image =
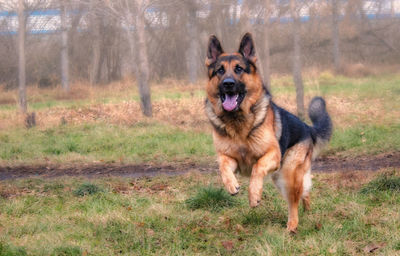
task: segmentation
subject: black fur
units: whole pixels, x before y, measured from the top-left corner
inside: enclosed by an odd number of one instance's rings
[[[326,110],[326,105],[325,100],[321,97],[314,97],[310,103],[309,108],[309,116],[312,121],[313,125],[312,129],[312,133],[314,136],[326,141],[329,140],[332,134],[332,123],[331,119]]]
[[[227,61],[225,62],[230,62],[233,60],[242,60],[245,64],[244,72],[248,73],[249,75],[251,72],[251,67],[255,70],[257,70],[255,63],[253,63],[250,59],[246,59],[246,58],[234,55],[230,55],[226,56],[223,56],[218,58],[215,62],[211,63],[208,67],[209,75],[210,73],[209,80],[217,74],[216,66],[217,68],[220,64],[222,62]]]
[[[224,52],[220,43],[220,42],[215,35],[212,35],[209,40],[209,45],[207,53],[207,58],[210,59],[211,63],[215,62],[217,60],[218,56],[222,54]]]
[[[254,43],[252,37],[250,33],[246,33],[243,37],[240,44],[238,52],[243,55],[246,59],[251,59],[249,58],[255,57],[255,50]]]
[[[331,120],[326,110],[325,101],[320,97],[314,97],[310,104],[309,111],[309,116],[313,123],[312,128],[303,122],[297,117],[284,109],[272,103],[272,107],[279,112],[281,121],[281,128],[282,126],[281,136],[279,142],[282,157],[287,150],[294,145],[300,142],[311,138],[314,144],[318,143],[318,139],[329,140],[332,133],[332,125]]]

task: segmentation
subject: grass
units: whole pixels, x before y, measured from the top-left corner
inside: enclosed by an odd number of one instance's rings
[[[43,255],[194,255],[363,255],[367,247],[378,244],[377,255],[398,255],[400,251],[400,198],[397,190],[381,189],[383,176],[373,173],[352,173],[315,174],[312,195],[312,208],[310,212],[300,211],[300,223],[297,236],[286,233],[287,205],[270,182],[265,183],[262,203],[258,208],[250,209],[247,199],[248,178],[239,178],[243,190],[234,198],[221,191],[221,180],[212,174],[191,173],[184,176],[133,179],[125,178],[106,178],[86,181],[81,178],[33,179],[23,179],[0,182],[1,195],[7,195],[0,198],[0,255]],[[88,194],[82,197],[76,197],[75,192],[89,182],[103,189],[102,193]],[[397,180],[400,176],[399,170],[385,170],[387,180]],[[365,187],[374,188],[370,193],[360,193]],[[358,178],[352,180],[350,174]]]
[[[79,196],[81,197],[83,196],[96,194],[103,191],[102,188],[101,188],[95,184],[89,183],[83,183],[77,188],[73,191],[73,193],[75,196]]]
[[[29,88],[30,111],[36,111],[37,127],[29,130],[24,128],[22,116],[16,114],[15,104],[10,104],[10,99],[15,98],[15,91],[8,91],[1,94],[0,100],[0,137],[0,165],[50,163],[137,163],[150,162],[154,163],[177,162],[209,162],[215,158],[211,135],[211,128],[203,110],[204,91],[203,84],[189,85],[179,81],[167,80],[162,83],[152,85],[154,117],[149,119],[140,115],[137,91],[132,82],[128,80],[106,86],[90,87],[83,84],[74,84],[70,93],[61,92],[60,88],[48,89]],[[335,76],[328,72],[321,72],[305,76],[305,98],[307,103],[315,95],[325,96],[334,125],[333,139],[324,154],[346,156],[370,155],[387,152],[395,152],[400,150],[400,125],[398,117],[400,113],[399,88],[400,78],[398,74],[351,78],[340,76]],[[272,92],[276,103],[295,113],[295,92],[291,77],[287,76],[273,77]]]
[[[204,132],[196,132],[184,131],[167,125],[140,123],[131,127],[104,124],[66,125],[55,128],[41,129],[36,128],[28,130],[22,128],[12,131],[0,131],[0,143],[4,146],[0,147],[0,159],[5,163],[37,163],[50,161],[57,163],[73,162],[122,163],[140,163],[145,162],[162,163],[168,161],[176,161],[181,162],[191,160],[202,162],[207,161],[207,157],[213,156],[212,137]]]
[[[76,246],[62,246],[60,247],[56,247],[51,255],[52,256],[81,256],[82,254],[82,252],[80,248]]]
[[[88,179],[84,178],[24,179],[0,181],[0,255],[227,255],[362,255],[371,248],[378,247],[375,252],[382,255],[400,255],[400,222],[399,169],[378,172],[346,172],[314,175],[311,212],[305,213],[301,210],[299,232],[295,237],[285,231],[287,216],[287,205],[271,183],[265,183],[261,206],[249,209],[247,195],[248,179],[240,177],[241,191],[235,198],[228,195],[216,175],[192,173],[176,177]],[[210,164],[215,158],[210,126],[203,112],[204,93],[202,84],[188,85],[172,80],[152,87],[154,117],[150,118],[141,117],[136,88],[128,81],[97,88],[77,84],[69,94],[56,89],[29,88],[30,111],[36,111],[37,127],[30,129],[23,128],[23,118],[18,114],[12,101],[16,91],[0,93],[0,166],[41,164],[84,165],[108,163],[128,164],[145,163],[155,164],[198,163]],[[335,128],[331,142],[324,154],[353,157],[400,151],[399,91],[400,75],[373,76],[362,78],[348,78],[325,72],[305,78],[305,97],[307,102],[316,94],[326,98]],[[276,103],[295,113],[295,91],[290,77],[282,76],[273,79],[273,93]]]
[[[361,125],[350,128],[344,129],[337,127],[334,132],[326,154],[335,154],[349,156],[366,155],[370,155],[379,153],[400,151],[400,122],[399,124],[389,125],[366,125],[368,126]]]
[[[0,243],[0,256],[23,256],[27,255],[26,251],[24,248],[20,247],[16,247],[12,246],[2,243]]]
[[[226,192],[226,191],[221,188],[218,188],[210,186],[208,187],[203,187],[199,189],[195,195],[185,201],[188,208],[193,210],[198,209],[204,209],[212,211],[218,211],[226,207],[231,207],[237,204],[233,197]]]
[[[0,255],[262,255],[363,255],[371,248],[377,248],[375,253],[382,255],[400,255],[400,174],[398,169],[378,172],[314,174],[311,211],[306,213],[301,210],[298,234],[294,236],[286,233],[287,205],[270,182],[265,183],[261,206],[254,209],[249,208],[247,196],[248,178],[240,178],[241,192],[235,197],[228,196],[216,174],[192,173],[176,177],[87,179],[83,178],[23,179],[0,181]],[[61,92],[60,88],[48,89],[28,88],[29,111],[36,111],[37,127],[28,130],[23,127],[23,117],[16,113],[16,91],[0,92],[0,165],[61,164],[83,165],[105,163],[129,164],[134,163],[173,164],[181,162],[211,163],[215,161],[215,152],[212,144],[211,129],[203,110],[205,82],[189,86],[183,82],[171,80],[152,85],[153,118],[141,117],[137,90],[133,83],[128,80],[101,87],[90,87],[84,84],[74,84],[70,93]],[[400,151],[400,103],[399,74],[350,78],[323,72],[305,76],[305,103],[317,94],[326,98],[335,128],[331,143],[323,154],[353,157]],[[290,76],[273,77],[272,94],[278,104],[295,113],[295,90]]]
[[[140,98],[138,92],[135,82],[128,80],[116,82],[106,85],[100,85],[97,87],[93,87],[87,84],[81,83],[77,83],[73,85],[70,92],[64,92],[61,87],[48,88],[42,89],[35,86],[28,87],[27,95],[29,104],[32,111],[38,111],[46,109],[61,107],[70,108],[82,107],[97,104],[119,103],[125,101],[133,101],[138,102]],[[182,81],[171,80],[167,80],[160,84],[151,84],[152,100],[156,102],[168,99],[173,100],[177,100],[190,97],[203,97],[204,93],[201,87],[186,84]],[[5,111],[12,111],[17,109],[16,103],[17,99],[14,91],[3,91],[0,97],[0,110]]]
[[[203,110],[204,91],[202,84],[186,85],[182,82],[170,80],[152,85],[154,117],[150,119],[141,117],[136,88],[128,80],[106,86],[90,87],[83,84],[76,84],[70,93],[65,93],[58,89],[41,89],[30,87],[28,93],[31,102],[29,111],[36,111],[38,127],[28,130],[23,127],[23,118],[16,113],[15,104],[10,104],[10,99],[15,98],[14,91],[3,92],[0,98],[0,135],[0,142],[5,146],[0,148],[0,163],[9,165],[18,163],[45,162],[63,163],[75,161],[80,162],[157,162],[186,161],[190,158],[194,161],[209,161],[214,155],[211,140],[211,128]],[[398,101],[400,76],[395,74],[354,78],[335,76],[328,72],[323,72],[305,76],[305,97],[307,102],[315,95],[325,96],[333,120],[335,129],[331,144],[326,153],[347,156],[368,155],[386,152],[399,151],[400,125],[398,118],[400,106]],[[291,111],[295,112],[295,91],[290,76],[280,76],[273,79],[272,93],[276,102]]]
[[[215,153],[211,135],[211,131],[190,131],[164,124],[150,123],[139,123],[129,127],[100,123],[98,124],[68,125],[61,125],[57,127],[44,129],[34,128],[29,130],[22,128],[4,131],[0,131],[0,163],[12,165],[18,164],[57,163],[141,163],[148,162],[157,164],[172,162],[191,162],[208,163],[215,160]],[[378,125],[360,126],[346,129],[336,128],[331,141],[325,153],[331,155],[348,156],[369,155],[387,152],[395,152],[400,150],[400,124],[395,125]]]
[[[386,174],[381,174],[378,178],[372,181],[363,187],[360,191],[362,193],[366,194],[371,193],[388,192],[395,192],[399,193],[400,191],[400,177],[398,177]]]

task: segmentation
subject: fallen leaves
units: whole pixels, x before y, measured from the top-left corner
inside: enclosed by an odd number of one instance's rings
[[[237,233],[245,232],[245,231],[244,227],[240,224],[236,224],[235,229]]]
[[[153,230],[149,228],[147,229],[146,230],[146,234],[149,236],[154,236],[155,233],[154,230]]]
[[[228,251],[232,251],[232,250],[234,247],[233,241],[227,240],[228,241],[223,241],[221,242],[223,247]]]
[[[372,253],[381,248],[385,246],[387,244],[383,242],[381,243],[374,243],[368,244],[368,245],[364,247],[363,251],[366,253]]]
[[[163,191],[167,189],[168,189],[169,186],[165,184],[161,183],[158,183],[154,184],[149,188],[153,191]]]

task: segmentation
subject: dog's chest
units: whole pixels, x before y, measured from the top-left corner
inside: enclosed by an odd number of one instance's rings
[[[269,148],[269,144],[267,139],[258,138],[256,139],[247,139],[246,143],[240,144],[237,148],[237,154],[236,152],[237,158],[236,158],[238,165],[238,172],[243,175],[247,176],[251,175],[251,172],[254,164],[267,152]]]
[[[244,146],[239,146],[237,154],[237,158],[236,158],[238,165],[237,171],[242,175],[249,176],[251,175],[252,167],[255,164],[259,157],[252,152],[248,147]]]
[[[263,156],[268,150],[268,144],[266,141],[258,139],[259,140],[253,140],[248,138],[242,142],[241,140],[231,141],[230,142],[227,148],[227,154],[234,158],[237,162],[238,166],[237,170],[241,175],[249,176],[251,173],[253,165],[257,162],[259,158]]]

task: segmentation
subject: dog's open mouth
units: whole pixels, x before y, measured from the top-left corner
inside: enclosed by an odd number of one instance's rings
[[[242,100],[243,100],[244,94],[239,93],[235,94],[230,94],[224,93],[226,94],[221,94],[221,98],[223,109],[230,112],[238,109]]]

